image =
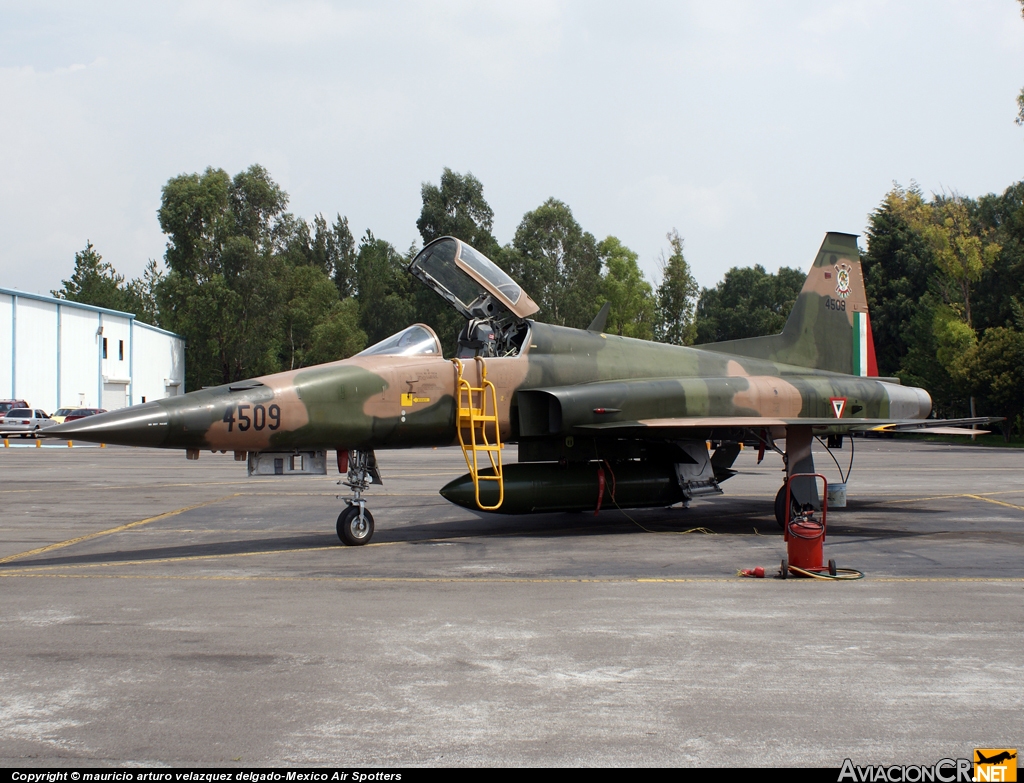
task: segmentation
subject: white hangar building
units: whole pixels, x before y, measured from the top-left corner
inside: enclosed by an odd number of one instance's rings
[[[58,408],[66,406],[98,407],[111,410],[184,393],[184,339],[175,334],[137,321],[132,314],[0,287],[0,398],[20,399],[51,414]]]

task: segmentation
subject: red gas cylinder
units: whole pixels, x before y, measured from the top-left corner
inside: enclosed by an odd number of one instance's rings
[[[795,474],[790,476],[786,486],[786,498],[787,518],[784,530],[784,537],[787,544],[787,560],[783,562],[782,577],[786,578],[789,566],[809,571],[818,571],[831,570],[832,563],[829,567],[824,566],[823,553],[823,544],[825,536],[827,508],[827,480],[822,474]],[[820,479],[822,483],[822,507],[820,513],[806,506],[803,511],[793,511],[793,502],[791,492],[792,480],[801,477]]]
[[[823,568],[823,557],[824,525],[812,516],[798,517],[790,521],[788,529],[787,556],[790,565],[807,570],[815,570]]]

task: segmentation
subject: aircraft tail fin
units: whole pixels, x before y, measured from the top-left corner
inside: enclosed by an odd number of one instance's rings
[[[781,334],[762,337],[741,339],[699,346],[704,349],[737,354],[793,365],[862,376],[877,376],[878,372],[856,235],[829,231],[823,242]]]

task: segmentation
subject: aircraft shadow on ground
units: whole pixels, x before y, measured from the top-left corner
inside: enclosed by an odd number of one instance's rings
[[[727,513],[718,513],[710,506],[688,509],[603,510],[597,517],[591,512],[511,516],[479,516],[434,522],[414,522],[390,527],[385,524],[378,528],[374,543],[434,544],[478,539],[622,537],[626,536],[706,531],[718,535],[758,535],[774,538],[782,535],[773,516],[765,514],[762,502],[741,501],[733,503]],[[299,552],[341,545],[334,533],[325,530],[322,534],[304,533],[292,536],[254,537],[127,549],[115,549],[20,559],[0,565],[0,572],[32,567],[89,565],[143,561],[249,555],[273,552]],[[840,519],[832,521],[828,532],[833,536],[892,539],[942,534],[934,530],[917,531],[872,525],[846,524]],[[924,510],[902,508],[899,513],[928,513]],[[856,509],[859,513],[885,509],[869,507]],[[738,510],[736,505],[747,506],[749,510]],[[216,529],[209,529],[209,535],[216,535]]]

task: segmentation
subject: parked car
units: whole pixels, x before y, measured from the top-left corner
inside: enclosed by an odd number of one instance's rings
[[[84,410],[84,406],[69,406],[60,408],[51,415],[50,417],[54,422],[59,424],[64,422],[66,417],[78,411]],[[26,405],[25,407],[30,407]]]
[[[25,400],[18,400],[8,399],[6,400],[0,400],[0,416],[2,416],[12,409],[28,408],[32,407]]]
[[[64,422],[72,421],[94,415],[107,412],[106,409],[94,408],[79,408],[64,417]]]
[[[20,434],[24,439],[41,429],[55,425],[54,421],[42,410],[26,408],[15,408],[8,411],[0,422],[0,431],[4,434]]]

